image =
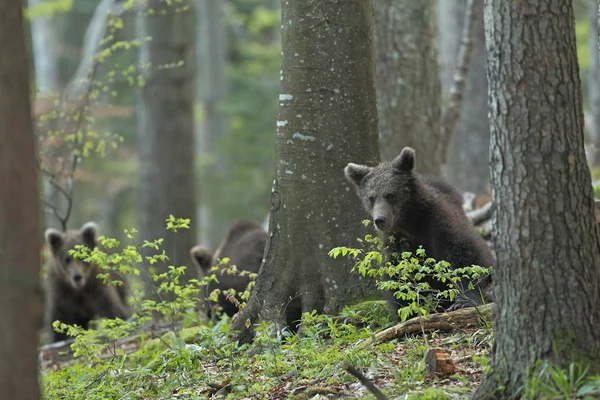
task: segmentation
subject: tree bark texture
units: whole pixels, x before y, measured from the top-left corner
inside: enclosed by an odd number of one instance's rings
[[[489,123],[487,113],[487,86],[485,38],[482,13],[480,12],[475,29],[473,55],[469,73],[466,77],[467,81],[457,129],[453,135],[447,150],[447,162],[443,169],[445,178],[459,190],[463,191],[479,192],[489,181]],[[442,99],[447,98],[452,84],[465,16],[466,0],[438,0],[438,35]]]
[[[2,187],[0,195],[0,385],[3,399],[39,399],[37,349],[42,318],[42,297],[39,279],[41,249],[39,240],[40,220],[34,137],[31,117],[29,65],[26,52],[21,1],[1,0],[0,5],[0,180]]]
[[[52,16],[46,16],[40,15],[30,19],[32,51],[35,74],[35,83],[39,97],[44,98],[54,93],[56,94],[59,89],[59,77],[57,69],[57,65],[56,36],[53,24],[56,22]],[[44,182],[44,198],[56,209],[63,212],[66,207],[66,202],[58,191],[48,182]],[[46,207],[42,207],[42,212],[45,227],[52,227],[57,229],[61,229],[61,225],[52,212]],[[33,7],[37,6],[43,2],[42,0],[28,0],[28,6]],[[56,129],[53,122],[47,129]],[[50,120],[45,123],[49,124]]]
[[[227,44],[223,22],[224,2],[211,0],[199,0],[197,4],[197,56],[198,64],[197,95],[204,111],[203,119],[197,123],[198,154],[202,157],[208,157],[213,154],[217,163],[223,158],[216,153],[215,141],[224,134],[225,122],[223,114],[220,108],[224,101],[227,91],[226,62]],[[209,248],[212,248],[211,238],[213,230],[213,211],[210,206],[211,193],[202,190],[199,194],[200,206],[198,212],[201,217],[199,224],[199,241]],[[213,164],[203,164],[200,174],[200,181],[206,182],[217,166]]]
[[[390,160],[396,157],[405,146],[411,146],[420,154],[429,154],[433,156],[417,157],[416,168],[420,173],[440,174],[440,165],[435,156],[440,125],[440,83],[435,42],[434,5],[433,1],[395,0],[374,0],[375,18],[375,43],[377,92],[379,108],[380,149],[382,160]]]
[[[140,148],[140,176],[138,208],[139,240],[165,239],[162,247],[168,256],[170,265],[187,265],[187,278],[196,278],[197,274],[189,257],[189,249],[196,244],[195,147],[193,113],[195,65],[193,10],[191,0],[168,5],[163,1],[149,0],[148,9],[138,15],[137,24],[138,36],[142,41],[139,57],[141,72],[146,83],[138,90],[137,125]],[[171,213],[177,218],[191,218],[190,229],[180,230],[176,233],[166,232],[166,220]],[[167,264],[161,263],[156,269],[164,272]]]
[[[59,82],[57,68],[56,36],[54,29],[52,16],[39,15],[30,19],[32,46],[35,70],[35,81],[37,89],[41,96],[46,96],[59,90]],[[43,0],[28,0],[29,7],[33,7],[38,6],[43,3]]]
[[[356,239],[366,234],[360,220],[368,218],[343,175],[343,170],[349,161],[377,164],[379,156],[374,66],[372,2],[363,0],[336,0],[325,2],[318,0],[282,0],[282,47],[281,90],[277,129],[277,158],[271,199],[269,235],[264,261],[247,308],[238,318],[232,329],[242,331],[241,342],[251,340],[252,330],[246,330],[244,324],[248,319],[254,324],[261,318],[273,322],[276,326],[289,325],[300,318],[300,312],[336,313],[345,305],[374,292],[372,285],[350,271],[353,263],[345,258],[333,259],[328,256],[329,250],[336,246],[356,244]]]
[[[598,15],[598,0],[589,0],[589,43],[590,55],[588,75],[589,102],[590,124],[590,134],[591,148],[589,161],[592,166],[596,166],[600,165],[600,58],[600,53],[598,49],[599,44]]]
[[[510,2],[485,0],[485,11],[491,132],[492,200],[496,206],[493,218],[494,232],[493,244],[497,258],[494,280],[496,306],[493,373],[485,378],[474,398],[510,398],[524,382],[528,368],[537,360],[550,360],[564,367],[571,362],[591,363],[596,371],[600,364],[600,250],[594,218],[594,203],[590,172],[585,160],[581,84],[579,79],[572,2],[567,0],[535,0],[524,2]]]

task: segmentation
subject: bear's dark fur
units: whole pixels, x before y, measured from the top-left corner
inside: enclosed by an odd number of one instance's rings
[[[126,291],[123,285],[117,286],[106,284],[96,276],[100,273],[107,273],[98,266],[79,260],[70,255],[68,251],[74,249],[76,245],[84,245],[90,249],[96,248],[97,228],[96,223],[88,222],[79,230],[73,230],[62,232],[52,228],[46,229],[45,238],[51,253],[48,262],[48,268],[45,280],[46,302],[46,326],[52,333],[53,341],[67,340],[68,336],[64,333],[55,332],[51,326],[55,319],[67,324],[76,324],[88,330],[90,320],[100,317],[128,319],[130,313],[126,301]],[[108,276],[114,280],[120,278],[111,270]]]
[[[222,258],[229,258],[229,262],[221,266],[215,274],[219,282],[210,282],[204,295],[206,296],[216,289],[224,290],[233,289],[237,292],[243,292],[250,281],[248,276],[221,274],[222,270],[231,266],[235,265],[239,273],[244,270],[253,273],[257,273],[261,265],[268,234],[258,225],[251,221],[241,220],[232,225],[219,247],[214,253],[200,245],[194,246],[190,251],[191,258],[199,268],[202,276],[207,276],[211,267],[217,265]],[[237,306],[227,299],[221,291],[218,298],[218,303],[227,315],[232,316],[239,311]],[[210,316],[212,305],[207,302],[208,312]]]
[[[435,176],[421,176],[425,184],[431,189],[433,194],[437,196],[441,196],[445,198],[448,202],[457,206],[461,209],[463,209],[464,199],[462,195],[452,186],[446,182],[443,178]]]
[[[462,209],[462,196],[459,204],[458,192],[440,179],[428,180],[413,171],[415,155],[413,148],[405,147],[397,158],[390,162],[382,162],[377,167],[372,167],[350,163],[346,167],[344,172],[348,180],[353,183],[366,209],[370,214],[377,229],[386,246],[386,258],[395,252],[400,253],[405,250],[398,240],[391,244],[388,238],[393,235],[396,239],[405,238],[408,243],[408,250],[414,252],[422,245],[428,257],[449,262],[453,268],[475,265],[490,267],[493,262],[491,250],[480,235],[474,228]],[[480,288],[487,302],[489,294],[485,289],[491,281],[491,276],[486,276],[479,281],[474,289],[465,291],[451,307],[456,308],[482,303]],[[388,293],[386,297],[396,319],[398,309],[402,304],[400,300],[396,300]],[[447,286],[431,278],[428,283],[434,288],[444,290]],[[444,302],[442,308],[447,309],[451,304]]]

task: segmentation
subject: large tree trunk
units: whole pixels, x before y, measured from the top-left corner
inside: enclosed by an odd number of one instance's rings
[[[189,249],[196,243],[195,160],[194,124],[193,120],[194,74],[195,69],[194,48],[193,2],[188,0],[169,6],[161,0],[150,0],[147,5],[154,13],[140,13],[137,22],[138,36],[143,43],[140,49],[140,64],[145,84],[139,91],[137,114],[137,123],[140,148],[140,184],[138,208],[139,239],[153,240],[159,238],[165,238],[162,247],[170,258],[169,265],[187,265],[187,279],[198,276],[189,259]],[[190,229],[167,233],[165,221],[171,213],[177,218],[191,218]],[[162,262],[157,268],[159,272],[164,272],[167,264]],[[191,7],[186,12],[179,11],[186,6]],[[151,41],[143,40],[147,36],[151,37]]]
[[[224,132],[225,122],[220,107],[223,103],[227,90],[227,82],[225,73],[227,48],[223,23],[224,5],[222,1],[206,0],[199,0],[197,4],[198,42],[198,52],[197,56],[199,76],[197,82],[197,94],[203,109],[203,119],[199,120],[197,128],[198,146],[200,157],[210,157],[216,151],[214,143]],[[211,193],[203,191],[199,194],[200,206],[198,211],[201,218],[199,225],[199,241],[208,248],[212,247],[211,238],[213,215],[210,205]],[[202,163],[200,178],[201,182],[207,182],[216,165]],[[223,158],[216,155],[215,159],[217,163]]]
[[[600,165],[600,63],[598,19],[598,0],[589,0],[589,21],[590,25],[589,34],[589,45],[590,53],[588,77],[589,100],[590,124],[590,130],[591,148],[589,160],[592,166],[596,166]]]
[[[411,146],[420,154],[428,154],[435,155],[440,128],[440,84],[434,30],[434,3],[430,1],[398,0],[375,0],[375,39],[377,92],[379,107],[379,120],[381,159],[390,160],[398,156],[403,147]],[[416,169],[421,173],[440,174],[440,161],[433,157],[418,157]]]
[[[493,219],[495,233],[493,243],[497,258],[494,281],[496,312],[493,373],[485,378],[474,398],[511,398],[523,383],[529,367],[537,360],[550,360],[564,366],[571,362],[591,363],[594,371],[600,366],[600,247],[594,217],[594,203],[590,172],[586,162],[584,148],[582,97],[578,71],[572,2],[568,0],[537,0],[526,3],[487,1],[485,5],[486,37],[488,54],[489,102],[491,129],[492,198],[496,208]]]
[[[253,323],[260,317],[280,325],[289,325],[300,317],[300,313],[314,311],[332,313],[339,311],[343,305],[361,298],[371,289],[366,282],[350,271],[352,263],[346,259],[334,260],[327,256],[330,249],[342,245],[355,245],[357,237],[364,237],[365,232],[360,220],[367,217],[343,176],[343,170],[349,161],[373,164],[378,162],[376,98],[373,71],[373,37],[372,2],[363,0],[335,0],[324,3],[319,0],[282,0],[282,61],[280,105],[277,126],[277,160],[271,200],[269,237],[263,265],[247,308],[234,324],[233,329],[242,331],[241,341],[251,340],[252,329],[247,330],[244,325],[248,319]]]
[[[489,123],[487,113],[487,87],[485,39],[482,13],[478,12],[475,30],[472,61],[468,75],[460,116],[457,128],[453,135],[447,150],[447,163],[443,169],[445,178],[460,190],[478,192],[489,182]],[[460,45],[465,18],[465,12],[466,0],[438,0],[438,31],[440,62],[443,98],[447,96],[452,86],[458,51]]]
[[[3,399],[38,399],[40,395],[38,380],[37,348],[42,317],[42,299],[39,280],[40,258],[40,221],[34,139],[29,94],[30,87],[28,62],[26,54],[21,1],[1,0],[0,5],[0,180],[2,187],[0,194],[0,312],[0,384]]]

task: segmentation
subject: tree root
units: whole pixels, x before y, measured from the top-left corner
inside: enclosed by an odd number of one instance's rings
[[[458,310],[449,312],[432,314],[424,317],[416,317],[386,329],[376,334],[374,342],[385,342],[402,336],[409,333],[438,331],[450,331],[477,327],[482,326],[481,317],[491,318],[495,310],[494,302],[489,304],[476,307],[463,308]],[[373,343],[372,339],[367,339],[361,343],[360,347],[365,348]]]

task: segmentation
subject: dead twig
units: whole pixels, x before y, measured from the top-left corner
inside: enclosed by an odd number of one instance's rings
[[[100,64],[97,54],[102,45],[102,40],[105,36],[108,18],[108,14],[123,13],[123,7],[119,8],[115,0],[104,0],[97,6],[85,35],[82,56],[77,70],[67,86],[64,96],[63,107],[68,107],[72,103],[69,98],[75,99],[77,105],[74,113],[77,117],[73,131],[73,135],[83,130],[83,125],[87,120],[86,115],[90,105],[94,79]],[[43,203],[59,222],[63,231],[66,231],[73,206],[73,180],[80,158],[75,150],[70,151],[70,157],[62,157],[62,164],[56,172],[52,172],[42,167],[40,161],[36,161],[41,173],[47,177],[48,182],[56,193],[61,195],[66,203],[64,213],[59,212],[57,204],[45,199]],[[78,100],[83,94],[83,100]],[[64,179],[64,183],[59,181]]]
[[[347,363],[345,361],[342,367],[345,370],[356,378],[374,395],[376,399],[381,400],[387,400],[387,398],[376,385],[372,382],[364,375],[354,367]]]

